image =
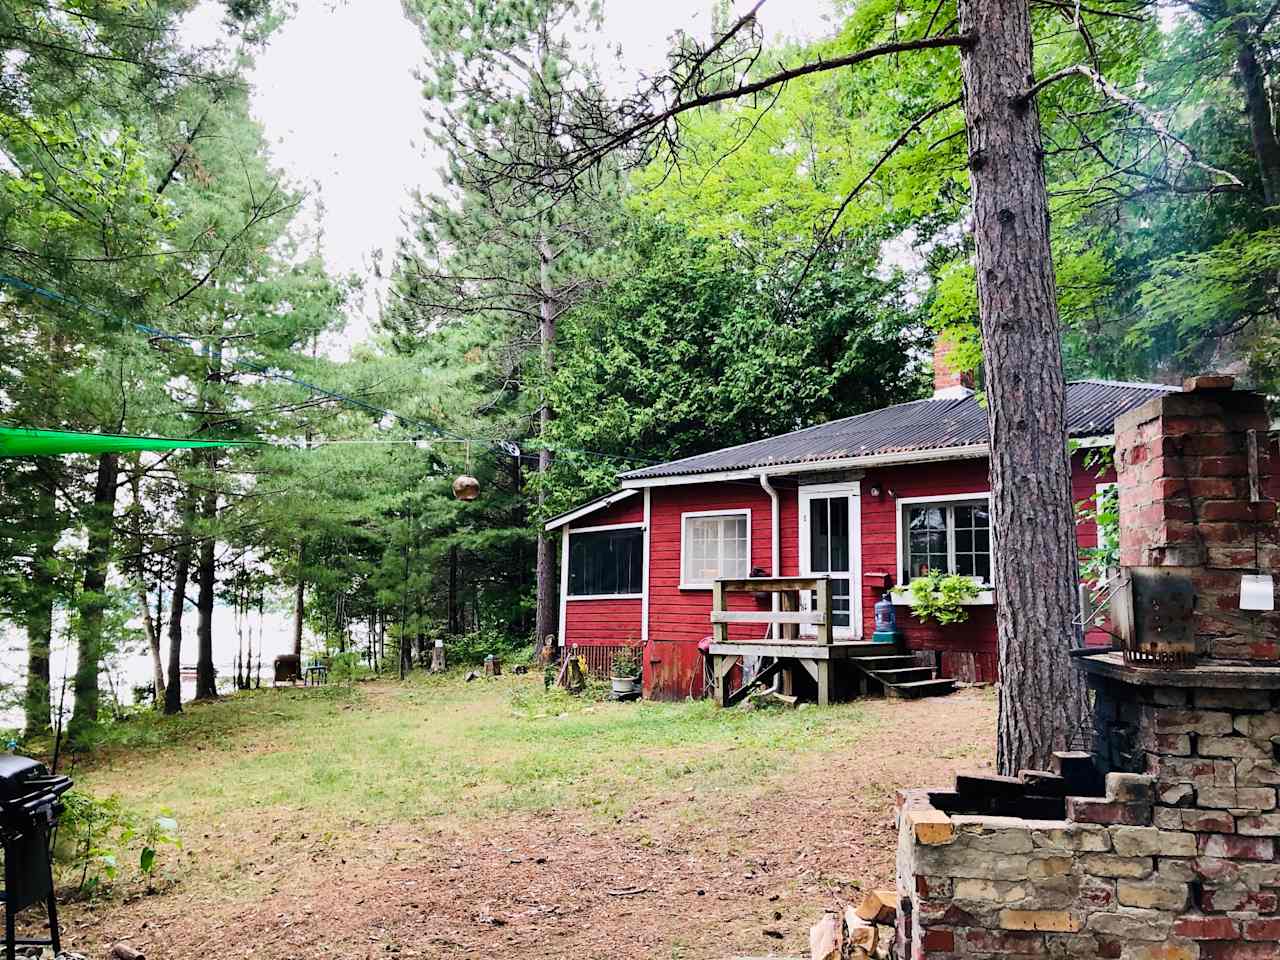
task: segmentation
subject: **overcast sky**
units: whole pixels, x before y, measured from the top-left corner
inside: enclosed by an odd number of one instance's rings
[[[405,20],[399,0],[298,0],[299,13],[278,31],[252,71],[254,114],[265,128],[277,164],[299,182],[313,187],[321,202],[325,257],[333,271],[371,275],[371,250],[392,251],[401,229],[401,215],[414,188],[433,186],[437,164],[423,150],[420,91],[412,74],[420,59],[420,42],[415,28]],[[621,45],[625,70],[635,73],[660,67],[671,31],[682,27],[705,36],[709,31],[711,0],[605,0],[604,44]],[[770,39],[816,37],[830,32],[831,0],[766,0],[760,16]],[[221,5],[208,0],[192,14],[187,26],[193,42],[208,42],[220,36]],[[749,0],[738,0],[735,5],[746,10]]]

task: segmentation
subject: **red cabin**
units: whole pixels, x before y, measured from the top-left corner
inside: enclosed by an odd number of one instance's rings
[[[644,695],[656,699],[680,699],[707,693],[699,643],[709,636],[713,581],[720,577],[828,575],[831,579],[833,635],[848,640],[871,639],[874,606],[887,584],[906,585],[915,571],[938,570],[975,577],[982,587],[967,621],[945,627],[922,623],[911,616],[908,594],[895,597],[898,625],[908,650],[934,652],[945,675],[972,681],[997,680],[995,597],[989,588],[991,555],[986,413],[971,390],[948,379],[942,370],[933,398],[889,407],[787,434],[620,474],[619,489],[550,520],[545,529],[561,534],[560,620],[564,645],[577,648],[599,670],[622,645],[642,647]],[[1068,433],[1079,446],[1073,454],[1073,498],[1084,501],[1115,477],[1097,475],[1083,466],[1088,447],[1111,446],[1115,417],[1176,386],[1085,380],[1066,385]],[[730,628],[733,639],[761,640],[767,627],[736,622]],[[1096,546],[1096,526],[1087,518],[1077,526],[1080,547]],[[758,601],[749,594],[735,594],[731,603],[746,608]]]

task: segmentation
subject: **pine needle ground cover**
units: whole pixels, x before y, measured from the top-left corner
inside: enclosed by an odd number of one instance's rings
[[[107,898],[68,907],[73,948],[92,954],[122,937],[166,958],[196,957],[215,946],[222,956],[469,956],[473,955],[702,957],[803,947],[814,911],[892,877],[892,792],[906,783],[944,782],[953,770],[986,766],[995,708],[991,695],[975,690],[927,703],[872,701],[807,710],[719,711],[707,703],[603,704],[543,690],[540,677],[505,677],[468,683],[454,676],[340,688],[264,690],[189,709],[181,719],[148,718],[122,726],[77,773],[81,786],[145,812],[168,810],[180,825],[182,848],[163,851],[156,896],[125,881]]]

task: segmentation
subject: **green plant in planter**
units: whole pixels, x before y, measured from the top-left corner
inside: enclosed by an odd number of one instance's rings
[[[612,676],[619,678],[636,678],[639,673],[639,663],[633,650],[626,648],[616,653],[612,659]]]
[[[926,622],[932,620],[942,625],[947,625],[967,621],[969,614],[965,604],[979,596],[980,588],[971,577],[934,571],[926,575],[913,578],[909,585],[912,602],[912,612],[920,620]]]

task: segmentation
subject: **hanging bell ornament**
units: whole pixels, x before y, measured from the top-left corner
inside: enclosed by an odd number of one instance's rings
[[[473,476],[464,474],[459,476],[453,481],[452,490],[456,499],[462,501],[472,501],[478,498],[480,488],[479,481]]]

